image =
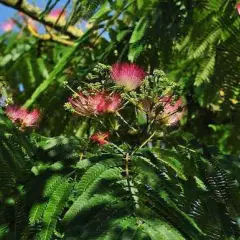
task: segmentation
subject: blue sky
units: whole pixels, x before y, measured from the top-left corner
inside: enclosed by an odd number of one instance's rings
[[[1,4],[0,5],[0,23],[2,23],[8,19],[9,17],[14,16],[14,15],[17,11],[14,10]],[[42,8],[46,5],[46,0],[34,0],[36,1],[32,0],[27,1],[30,3],[32,3],[30,2],[34,3],[38,6]],[[63,7],[66,2],[66,0],[60,0],[57,6],[61,7],[62,5]]]

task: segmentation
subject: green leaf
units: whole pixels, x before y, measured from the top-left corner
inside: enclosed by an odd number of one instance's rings
[[[46,200],[43,202],[39,202],[34,204],[31,209],[30,212],[29,217],[29,221],[32,225],[40,221],[41,220],[47,205],[47,201]],[[61,183],[62,177],[57,175],[53,175],[46,183],[44,188],[43,197],[47,199],[51,197],[58,185]]]
[[[45,64],[43,58],[38,58],[37,61],[37,63],[41,72],[42,76],[47,79],[49,77],[49,73]]]
[[[110,12],[109,4],[108,1],[105,1],[105,2],[101,7],[89,20],[89,22],[92,22],[99,21],[102,17]]]
[[[120,41],[119,42],[123,40],[126,35],[130,32],[132,31],[128,30],[122,30],[124,31],[120,31],[117,35],[116,39],[118,40],[116,41]]]
[[[7,225],[0,225],[0,239],[7,239],[5,238],[9,230]]]
[[[169,240],[173,239],[184,240],[185,238],[173,227],[166,222],[162,221],[159,218],[156,222],[156,220],[145,220],[144,218],[144,227],[146,231],[151,237],[151,239],[156,240]]]
[[[53,233],[57,223],[59,215],[61,214],[68,198],[70,189],[70,185],[68,181],[68,179],[62,179],[62,181],[57,187],[53,193],[50,199],[44,212],[43,219],[43,227],[41,231],[37,234],[37,239],[42,240],[49,240],[53,239],[52,236]]]
[[[91,197],[93,193],[93,191],[97,185],[98,181],[99,181],[102,179],[118,179],[120,178],[120,174],[121,172],[119,168],[113,168],[106,170],[97,176],[96,177],[91,183],[85,191],[81,194],[69,209],[66,213],[63,219],[63,222],[67,224],[74,219],[81,210],[86,207],[87,204],[89,204],[89,200]]]
[[[134,43],[141,40],[144,36],[146,30],[148,26],[149,21],[148,20],[145,16],[141,18],[136,25],[134,29],[129,43]]]
[[[63,219],[64,222],[68,224],[75,217],[88,201],[91,196],[92,192],[92,191],[95,187],[98,181],[102,179],[120,178],[120,172],[119,168],[117,168],[121,163],[122,159],[118,157],[117,157],[113,159],[108,159],[98,163],[89,168],[85,173],[79,182],[76,186],[76,190],[79,194],[79,197],[77,199],[69,209],[66,213]]]
[[[137,6],[140,11],[143,7],[145,2],[143,1],[145,0],[137,0]]]
[[[185,175],[183,166],[181,162],[177,159],[177,155],[176,154],[171,152],[172,151],[168,151],[161,149],[157,148],[153,148],[152,151],[159,161],[163,163],[165,165],[169,167],[175,171],[178,175],[178,176],[184,180],[187,180],[187,178]],[[181,158],[181,156],[178,157]]]
[[[135,44],[130,44],[130,48],[129,50],[128,57],[129,61],[134,62],[142,52],[144,49],[144,45],[142,44],[138,44],[139,43]]]
[[[211,57],[206,59],[201,65],[200,70],[197,75],[195,79],[194,85],[196,86],[200,86],[201,85],[205,82],[210,82],[210,77],[213,72],[215,64],[215,55],[214,53]]]

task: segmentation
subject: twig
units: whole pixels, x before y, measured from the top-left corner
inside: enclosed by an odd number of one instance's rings
[[[129,153],[127,153],[125,159],[125,173],[127,178],[129,178],[129,162],[130,158]]]
[[[67,22],[63,19],[62,19],[56,23],[56,21],[50,17],[46,16],[42,17],[41,15],[42,11],[41,9],[31,4],[30,4],[25,0],[0,0],[0,4],[1,3],[7,6],[15,9],[27,15],[33,19],[44,24],[44,25],[48,26],[73,38],[76,39],[82,36],[83,34],[81,30],[75,27],[71,26],[65,27]]]
[[[50,30],[48,34],[40,34],[33,28],[28,24],[27,27],[30,33],[35,37],[42,40],[47,41],[52,41],[60,43],[65,45],[72,46],[74,45],[74,42],[66,39],[64,39],[61,37],[56,36],[52,31],[50,34]]]
[[[129,124],[121,115],[117,110],[116,114],[129,128],[136,132],[137,130],[133,127],[130,125]]]
[[[135,152],[142,148],[153,138],[156,133],[157,132],[153,132],[153,134],[147,139],[138,147],[130,154],[133,155],[134,155]]]

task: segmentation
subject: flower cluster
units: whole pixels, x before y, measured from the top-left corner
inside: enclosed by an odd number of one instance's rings
[[[98,92],[94,94],[92,94],[86,95],[80,92],[76,96],[69,98],[69,102],[73,108],[76,113],[83,116],[97,115],[105,113],[109,113],[117,111],[119,109],[121,102],[121,98],[119,94],[115,93],[112,94],[112,95],[107,92],[103,91],[104,92]]]
[[[156,94],[155,100],[148,98],[147,91],[143,93],[141,87],[138,91],[134,92],[138,87],[146,85],[149,89],[148,83],[151,78],[147,78],[144,70],[136,64],[130,63],[116,63],[111,66],[109,74],[110,78],[116,85],[121,86],[127,91],[131,91],[131,93],[124,92],[128,95],[135,98],[130,102],[135,102],[139,101],[138,96],[144,96],[140,94],[145,94],[147,99],[143,100],[138,106],[142,105],[142,109],[151,119],[162,123],[168,126],[172,126],[180,121],[186,112],[184,107],[182,98],[180,98],[175,101],[173,97],[168,95],[161,97],[158,96],[158,91],[154,90]],[[109,93],[109,89],[103,91],[100,86],[91,85],[93,90],[89,90],[85,92],[80,92],[75,94],[69,98],[69,101],[66,106],[74,112],[82,116],[88,116],[99,115],[107,113],[113,113],[118,111],[122,105],[123,101],[120,94],[115,91]],[[110,132],[97,132],[89,138],[91,140],[101,145],[107,144],[110,136]],[[158,80],[155,76],[154,81]],[[125,123],[127,122],[121,118]],[[144,84],[142,83],[145,78]],[[107,67],[107,71],[109,71]]]
[[[38,121],[40,117],[40,113],[39,110],[35,109],[33,111],[29,111],[26,109],[21,107],[13,106],[8,106],[5,111],[7,116],[11,119],[11,121],[15,123],[19,123],[22,129],[23,129],[26,127],[34,127],[37,125],[37,121]]]

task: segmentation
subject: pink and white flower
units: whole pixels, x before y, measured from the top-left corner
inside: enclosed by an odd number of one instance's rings
[[[15,23],[13,19],[10,19],[6,21],[2,24],[2,29],[5,33],[6,32],[12,31],[13,27],[14,29]]]
[[[102,98],[98,96],[87,96],[81,93],[80,92],[77,96],[69,98],[69,102],[77,113],[80,115],[85,116],[93,115],[98,113],[101,107]]]
[[[135,64],[131,63],[117,63],[113,65],[112,64],[111,73],[111,77],[114,82],[118,85],[123,86],[128,90],[130,91],[135,89],[141,85],[143,80],[145,77],[145,72],[142,68]]]
[[[69,98],[69,101],[72,106],[76,112],[80,115],[84,116],[97,115],[109,112],[115,112],[119,108],[121,103],[121,99],[120,95],[115,93],[116,94],[111,95],[107,92],[96,92],[98,93],[87,95],[83,95],[85,94],[80,93],[75,97],[73,97]]]
[[[94,134],[90,137],[90,141],[91,140],[98,143],[98,144],[103,145],[110,143],[108,141],[108,140],[110,136],[110,133],[108,132],[98,132]]]
[[[170,96],[165,96],[160,98],[160,102],[162,103],[163,107],[162,117],[161,119],[167,124],[165,125],[171,126],[177,124],[183,117],[186,112],[186,108],[184,106],[182,98],[179,98],[174,104],[173,98]]]
[[[107,97],[105,101],[106,101],[106,111],[109,112],[114,112],[119,109],[119,108],[121,104],[121,96],[119,94],[115,93],[112,95]]]
[[[29,112],[28,110],[22,107],[12,106],[8,106],[5,112],[6,114],[12,122],[16,123],[20,123],[22,129],[23,128],[28,127],[32,127],[36,126],[38,121],[40,117],[40,113],[39,110],[35,109],[34,110]]]
[[[27,112],[26,116],[22,119],[20,120],[22,120],[22,124],[26,127],[32,127],[36,126],[36,124],[40,117],[40,111],[36,109],[32,110],[34,111],[28,112]]]
[[[236,9],[237,9],[239,16],[240,14],[240,3],[239,1],[236,5]]]
[[[8,106],[5,111],[6,114],[12,122],[15,122],[20,119],[25,117],[26,112],[25,111],[25,110],[16,106]]]
[[[141,101],[139,105],[140,109],[144,111],[148,116],[150,120],[155,120],[164,124],[168,126],[172,126],[177,124],[183,117],[186,113],[187,110],[183,103],[183,101],[181,97],[176,101],[173,100],[173,97],[166,95],[164,96],[159,98],[157,103],[155,103],[150,99],[145,99]]]

